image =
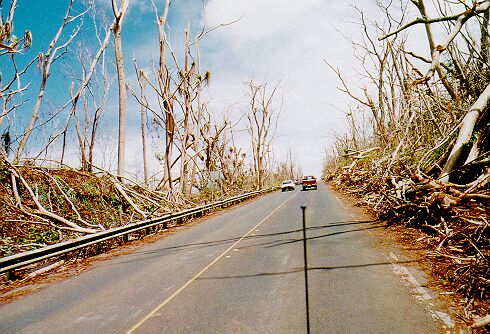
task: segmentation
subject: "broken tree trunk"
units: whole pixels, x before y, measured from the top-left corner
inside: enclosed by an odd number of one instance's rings
[[[439,180],[444,183],[448,183],[450,179],[450,175],[453,171],[462,166],[468,155],[472,146],[471,143],[476,123],[480,115],[490,100],[490,83],[470,108],[464,117],[460,128],[458,137],[454,146],[444,167]]]

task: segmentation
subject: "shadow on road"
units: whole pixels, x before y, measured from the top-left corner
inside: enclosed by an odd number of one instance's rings
[[[193,243],[161,248],[153,250],[141,251],[137,251],[127,255],[133,258],[126,260],[108,265],[116,265],[124,263],[128,263],[142,261],[146,261],[158,257],[171,255],[180,252],[224,245],[231,245],[242,237],[230,238],[212,241],[197,243]],[[255,247],[276,247],[303,241],[300,233],[303,229],[295,229],[293,230],[283,231],[279,232],[250,235],[244,238],[243,241],[248,241],[253,240],[258,242],[248,245],[237,246],[238,249],[243,249]],[[320,226],[314,226],[306,228],[310,233],[328,229],[355,226],[356,228],[307,237],[307,241],[318,239],[349,233],[358,232],[371,229],[384,228],[388,226],[377,220],[368,220],[366,221],[355,221],[337,222]],[[267,238],[293,235],[298,234],[293,238],[283,238],[270,241],[259,241]]]
[[[395,264],[406,264],[417,263],[421,260],[408,260],[406,261],[401,261],[385,262],[373,263],[359,264],[338,266],[316,267],[309,267],[307,271],[326,271],[346,269],[354,269],[367,267],[380,266],[387,266]],[[265,272],[253,274],[238,275],[228,276],[215,276],[199,277],[198,280],[211,280],[234,279],[238,279],[251,278],[273,276],[292,274],[305,271],[303,267],[299,268],[295,268],[290,270],[279,272]]]

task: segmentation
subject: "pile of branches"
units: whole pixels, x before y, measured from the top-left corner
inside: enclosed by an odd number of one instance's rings
[[[490,176],[488,169],[489,158],[482,157],[472,164],[472,168],[477,164],[485,167],[487,172],[483,174],[473,182],[463,185],[451,183],[445,184],[420,172],[420,166],[411,166],[410,161],[399,159],[387,174],[390,162],[378,146],[367,150],[347,152],[344,156],[346,160],[345,166],[327,171],[326,178],[332,185],[345,192],[358,197],[361,205],[368,207],[377,217],[393,224],[401,224],[407,227],[419,229],[426,233],[416,241],[431,249],[431,256],[436,264],[433,269],[445,286],[462,296],[468,309],[467,319],[473,319],[486,314],[469,314],[488,309],[489,305],[490,269],[489,263],[490,255]]]
[[[356,195],[379,217],[392,222],[419,229],[426,233],[418,242],[424,241],[432,249],[433,263],[443,281],[464,298],[468,312],[465,318],[478,328],[489,324],[489,269],[490,135],[490,36],[488,28],[490,20],[490,0],[468,2],[460,1],[435,0],[430,5],[432,10],[427,9],[425,0],[402,0],[398,8],[390,2],[377,1],[379,12],[384,18],[383,22],[371,23],[363,12],[357,8],[363,39],[353,42],[363,87],[351,87],[337,68],[327,63],[340,82],[339,90],[348,95],[353,103],[346,113],[349,128],[345,134],[338,137],[331,155],[326,158],[324,175],[338,187]],[[410,32],[416,24],[424,28],[426,41],[430,52],[425,55],[409,49],[409,40],[421,44],[419,35],[414,39]],[[479,322],[477,316],[482,316],[485,321]]]
[[[198,197],[187,198],[177,193],[152,190],[128,180],[120,180],[109,172],[101,170],[97,173],[90,173],[65,166],[51,167],[40,167],[33,164],[15,165],[11,163],[2,155],[0,159],[0,219],[1,223],[0,242],[0,257],[38,248],[59,242],[98,232],[137,221],[156,217],[198,205],[207,199]]]

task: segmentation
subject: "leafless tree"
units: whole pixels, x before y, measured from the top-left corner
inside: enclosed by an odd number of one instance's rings
[[[483,22],[489,22],[485,19],[490,7],[490,1],[485,1],[475,2],[470,6],[457,14],[438,17],[436,18],[427,18],[425,14],[423,0],[411,1],[417,5],[423,16],[407,23],[395,30],[380,37],[381,40],[397,34],[406,29],[416,24],[423,24],[430,29],[430,24],[441,22],[454,22],[443,42],[432,48],[431,61],[431,66],[423,78],[427,80],[431,78],[433,74],[440,66],[440,60],[441,54],[447,50],[461,32],[467,21],[474,17],[483,16]],[[444,183],[449,183],[451,173],[461,167],[467,161],[470,152],[467,148],[473,145],[474,134],[478,119],[490,100],[490,82],[468,109],[461,123],[458,137],[453,147],[445,164],[440,177],[440,181]],[[482,35],[481,40],[483,43],[481,46],[482,54],[488,53],[488,36]],[[484,34],[488,32],[487,27],[482,27],[481,32]],[[432,38],[428,31],[428,38],[430,42]],[[479,150],[475,146],[474,151]],[[479,155],[473,153],[474,157]]]
[[[12,140],[10,132],[10,121],[9,114],[15,111],[27,101],[25,100],[17,101],[16,97],[29,89],[30,83],[24,85],[21,81],[22,77],[26,72],[36,61],[37,57],[33,59],[22,69],[18,68],[16,60],[16,56],[22,51],[29,48],[32,43],[32,33],[28,30],[25,31],[23,38],[19,39],[14,35],[14,16],[17,5],[17,0],[12,0],[10,6],[7,17],[3,17],[2,4],[0,1],[0,56],[5,65],[8,61],[11,72],[9,79],[6,77],[7,73],[0,73],[0,101],[1,105],[0,116],[0,127],[4,120],[8,119],[8,124],[5,128],[1,136],[1,141],[0,150],[4,150],[6,155],[10,154]]]
[[[142,70],[138,71],[135,62],[135,67],[141,92],[140,97],[141,101],[144,101],[144,104],[141,104],[141,111],[140,109],[141,117],[141,128],[142,144],[143,162],[144,180],[144,184],[148,187],[149,176],[148,173],[148,164],[147,149],[146,126],[146,115],[147,109],[145,106],[147,103],[145,92],[146,83],[147,81],[146,77],[147,77],[146,73]]]
[[[73,116],[75,123],[75,128],[79,145],[82,169],[91,172],[93,171],[93,162],[94,150],[99,126],[102,113],[105,107],[113,80],[107,70],[107,61],[105,53],[110,34],[110,28],[107,28],[106,38],[103,42],[96,34],[100,44],[100,48],[92,59],[89,50],[80,45],[77,52],[77,57],[81,65],[82,83],[74,94],[74,82],[70,88],[71,104],[71,110],[63,131],[63,145],[61,159],[61,163],[63,162],[66,143],[66,138],[71,117]],[[78,103],[81,99],[82,103],[83,114],[77,113]]]
[[[54,143],[61,137],[62,141],[60,164],[63,164],[65,157],[65,151],[67,144],[67,135],[72,119],[75,119],[75,126],[80,152],[80,158],[83,170],[92,171],[94,150],[97,130],[101,113],[105,106],[113,79],[108,74],[105,54],[111,35],[111,25],[107,25],[100,30],[97,23],[97,19],[95,15],[95,7],[89,7],[95,31],[95,36],[99,44],[99,48],[95,52],[85,46],[79,42],[74,49],[73,55],[78,61],[80,65],[80,74],[77,74],[70,70],[65,74],[73,79],[70,89],[70,98],[68,102],[57,110],[54,114],[57,115],[66,108],[69,108],[69,113],[63,127],[59,133],[51,135],[49,140],[44,150]],[[80,124],[80,118],[77,112],[79,101],[83,101],[83,110],[85,111],[83,115],[84,122]],[[93,114],[87,111],[92,108],[89,104],[90,99],[93,103]],[[101,32],[105,33],[103,40],[100,35]],[[79,83],[77,87],[75,82]],[[100,96],[97,96],[100,91]]]
[[[248,84],[250,101],[249,104],[249,109],[246,116],[248,121],[247,128],[251,137],[253,158],[253,168],[256,181],[256,187],[261,190],[264,186],[264,179],[267,168],[270,164],[271,154],[271,147],[272,141],[275,135],[275,131],[277,127],[280,110],[274,104],[274,100],[279,84],[275,84],[270,90],[267,83],[255,84],[252,79]]]
[[[190,192],[188,185],[188,168],[189,164],[187,151],[191,132],[191,120],[192,122],[191,113],[191,93],[192,85],[191,81],[195,68],[195,63],[190,64],[190,49],[189,32],[190,28],[189,23],[185,31],[185,45],[184,66],[182,74],[182,88],[181,92],[183,96],[184,100],[182,131],[180,138],[181,145],[180,166],[180,179],[181,191],[184,195]]]
[[[170,83],[170,77],[166,62],[166,35],[165,30],[170,4],[170,0],[165,0],[162,16],[160,16],[159,11],[153,0],[152,1],[155,13],[159,36],[159,59],[156,76],[157,84],[152,86],[157,93],[159,108],[162,115],[157,115],[164,127],[165,135],[164,171],[164,176],[161,183],[164,189],[172,189],[173,184],[172,179],[172,156],[174,143],[175,129],[175,119],[173,109],[173,101],[174,95],[171,90]]]
[[[17,149],[15,153],[15,161],[19,161],[22,157],[25,150],[27,142],[38,121],[41,105],[43,100],[48,78],[49,78],[52,64],[66,53],[67,46],[74,40],[81,28],[81,23],[79,23],[66,40],[60,44],[58,44],[66,27],[74,22],[79,22],[81,18],[85,15],[88,10],[76,15],[71,15],[74,0],[70,0],[65,14],[63,20],[49,46],[45,53],[39,53],[38,60],[41,68],[42,76],[41,83],[30,120],[22,135]]]
[[[113,26],[113,30],[116,64],[118,77],[119,99],[119,124],[118,129],[119,133],[118,138],[118,166],[117,173],[119,177],[123,177],[124,171],[125,146],[126,136],[126,106],[127,100],[126,85],[123,61],[123,52],[121,35],[122,25],[128,9],[129,4],[129,0],[121,0],[119,7],[117,0],[112,0],[112,7],[115,20]]]

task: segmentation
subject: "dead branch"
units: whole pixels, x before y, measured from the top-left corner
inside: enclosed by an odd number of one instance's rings
[[[73,230],[79,232],[87,234],[96,233],[97,230],[89,228],[84,228],[58,215],[47,210],[39,201],[38,197],[34,193],[32,189],[25,179],[15,170],[11,167],[10,171],[12,175],[12,180],[14,195],[21,210],[26,213],[29,214],[25,207],[21,204],[21,200],[16,185],[16,178],[20,180],[30,195],[31,199],[35,202],[37,209],[33,212],[36,216],[40,215],[61,223],[68,226]]]
[[[489,7],[490,3],[489,1],[483,1],[479,3],[474,2],[472,8],[463,12],[454,15],[435,18],[430,19],[418,18],[402,26],[401,27],[378,38],[380,41],[397,34],[406,29],[414,25],[419,24],[427,24],[441,22],[462,20],[462,18],[466,18],[466,20],[475,15],[481,13],[485,12]]]
[[[97,225],[91,224],[85,221],[81,216],[73,202],[71,201],[58,182],[54,177],[45,171],[42,171],[42,173],[52,180],[56,187],[63,197],[69,204],[72,210],[77,216],[78,221],[86,226],[88,226],[92,228],[99,228],[103,230],[105,229],[101,224]]]

